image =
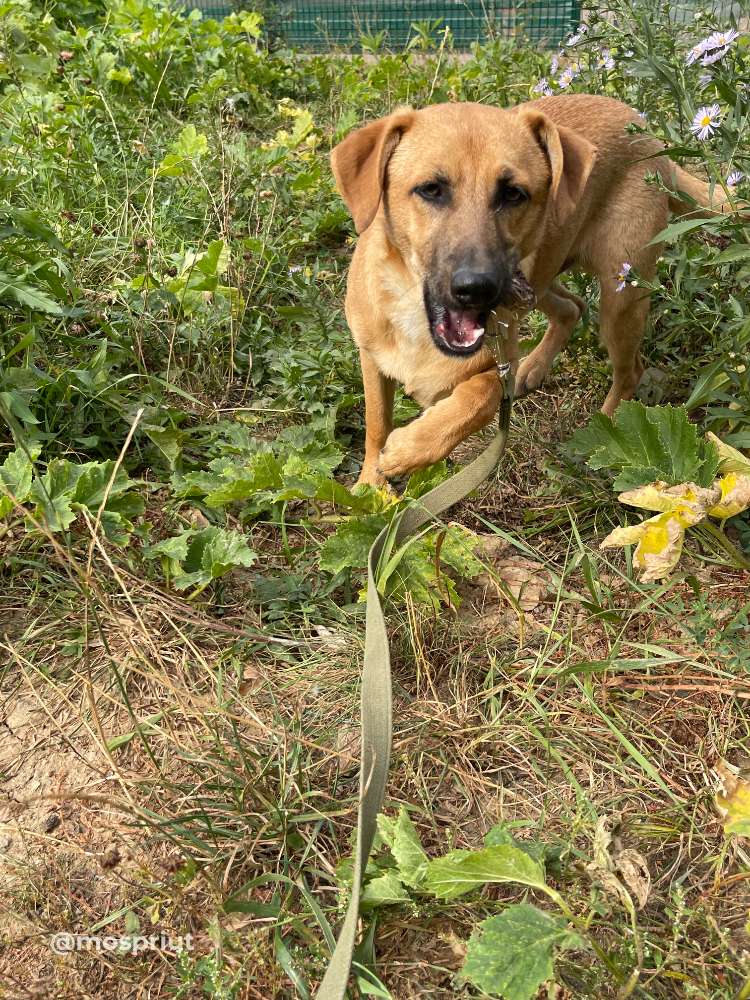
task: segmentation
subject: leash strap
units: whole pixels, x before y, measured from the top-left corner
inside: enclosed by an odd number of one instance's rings
[[[376,819],[382,809],[390,759],[392,734],[392,701],[390,655],[385,621],[376,582],[377,569],[387,537],[392,529],[389,524],[378,536],[369,551],[365,645],[361,689],[361,734],[360,793],[354,868],[351,898],[329,966],[315,996],[315,1000],[344,1000],[349,978],[358,922],[362,878],[367,864],[376,830]],[[396,531],[395,544],[399,544],[420,527],[465,497],[487,479],[498,463],[506,447],[513,395],[513,375],[508,364],[498,366],[498,373],[503,390],[497,434],[483,452],[471,463],[427,493],[401,515]]]

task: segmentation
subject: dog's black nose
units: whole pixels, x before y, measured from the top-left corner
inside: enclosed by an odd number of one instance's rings
[[[453,296],[461,305],[479,307],[489,306],[497,300],[500,290],[499,276],[487,271],[476,271],[469,268],[459,268],[452,274],[451,283],[451,292]]]

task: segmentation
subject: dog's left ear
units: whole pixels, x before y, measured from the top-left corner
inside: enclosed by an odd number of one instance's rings
[[[529,109],[521,113],[548,158],[551,171],[550,197],[555,220],[560,226],[573,213],[585,188],[597,154],[597,148],[580,134],[571,129],[553,122],[540,111]]]
[[[405,109],[358,129],[351,133],[331,151],[331,162],[338,189],[352,216],[358,233],[362,233],[375,218],[381,199],[387,164],[403,133],[412,122],[415,113],[410,109]]]

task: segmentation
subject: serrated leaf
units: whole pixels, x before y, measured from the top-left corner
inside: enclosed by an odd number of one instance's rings
[[[618,407],[613,421],[601,413],[594,416],[587,427],[573,435],[569,450],[588,457],[588,464],[593,469],[609,469],[615,476],[613,487],[618,490],[632,489],[659,480],[671,485],[692,481],[701,486],[708,486],[714,478],[718,464],[718,456],[710,442],[699,441],[696,427],[690,423],[686,410],[682,407],[662,406],[648,407],[637,401],[625,401]]]
[[[482,921],[470,939],[462,972],[466,979],[486,993],[501,996],[507,1000],[532,1000],[542,985],[552,979],[555,949],[585,948],[587,944],[579,935],[569,930],[565,919],[547,913],[529,904],[521,903],[510,907],[500,914]]]
[[[375,514],[361,518],[349,519],[341,524],[322,546],[320,558],[320,569],[335,574],[347,568],[362,569],[366,567],[369,550],[378,535],[388,521],[383,515]]]
[[[168,153],[161,162],[157,171],[157,176],[165,176],[174,177],[181,176],[208,151],[208,140],[206,135],[197,132],[195,126],[191,124],[182,129],[178,138],[170,145]]]
[[[499,845],[476,851],[455,851],[442,858],[434,860],[429,863],[424,887],[440,898],[453,899],[465,894],[482,885],[489,883],[507,883],[512,882],[543,889],[546,885],[542,866],[518,848],[507,845]]]
[[[44,291],[27,283],[19,277],[2,272],[0,272],[0,301],[4,298],[13,298],[20,304],[35,311],[47,313],[53,315],[62,315],[62,307],[56,302]]]
[[[74,464],[62,459],[56,459],[49,463],[44,476],[35,479],[29,492],[29,498],[35,502],[34,517],[46,524],[48,530],[54,532],[67,529],[75,519],[76,514],[71,505],[76,485],[86,466]]]
[[[392,834],[389,846],[397,865],[399,877],[404,884],[413,888],[419,888],[424,881],[429,863],[429,859],[422,848],[417,832],[406,809],[402,806],[392,829]]]
[[[213,580],[222,576],[232,569],[239,566],[250,567],[256,560],[256,555],[248,546],[244,535],[238,532],[211,526],[190,534],[185,556],[178,560],[181,564],[181,571],[174,576],[173,585],[179,590],[195,587],[201,589]],[[177,551],[183,552],[182,539],[175,547]]]
[[[386,873],[371,880],[366,884],[362,892],[360,903],[362,909],[367,910],[381,906],[398,904],[409,900],[409,895],[395,871],[387,871]]]
[[[15,503],[23,503],[28,497],[32,482],[33,466],[31,459],[35,453],[28,454],[20,448],[9,453],[0,468],[0,517],[4,517],[14,509]]]

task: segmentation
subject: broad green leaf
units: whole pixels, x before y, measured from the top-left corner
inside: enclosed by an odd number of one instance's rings
[[[246,567],[253,565],[257,557],[249,548],[245,537],[239,532],[217,528],[207,528],[197,534],[194,543],[206,539],[201,558],[201,566],[204,571],[210,574],[211,579],[218,578],[233,568],[241,566]],[[185,568],[189,568],[191,554],[189,550]]]
[[[475,851],[455,851],[442,858],[431,861],[428,866],[425,887],[439,898],[452,899],[463,895],[484,884],[514,882],[533,887],[546,889],[543,867],[518,848],[507,845],[498,845]]]
[[[422,847],[416,830],[406,809],[402,806],[392,828],[392,835],[389,845],[392,854],[397,864],[398,873],[401,880],[404,884],[413,888],[418,888],[423,884],[426,874],[429,860]]]
[[[132,82],[133,77],[131,71],[126,67],[114,67],[108,71],[107,76],[108,80],[122,84],[127,85]]]
[[[28,454],[20,448],[8,454],[0,469],[0,517],[4,517],[14,509],[15,502],[22,503],[27,499],[32,484],[33,466],[31,458],[35,456],[35,452]]]
[[[366,567],[369,550],[379,533],[388,521],[383,515],[375,514],[360,518],[350,519],[342,523],[323,545],[320,557],[320,569],[335,574],[347,568],[362,569]]]
[[[186,436],[184,432],[173,428],[146,427],[142,428],[148,437],[164,456],[170,468],[174,469],[181,455],[183,444]]]
[[[594,469],[608,469],[615,477],[613,485],[616,490],[627,490],[658,480],[673,486],[690,480],[700,486],[708,486],[713,481],[718,465],[718,456],[712,444],[698,438],[697,429],[689,421],[686,410],[682,407],[662,406],[648,407],[637,401],[625,401],[618,407],[613,421],[602,414],[596,414],[587,427],[575,433],[570,441],[570,451],[587,456],[589,466]]]
[[[20,278],[0,271],[0,300],[10,298],[15,299],[18,303],[35,311],[47,313],[53,315],[62,315],[62,307],[44,291],[29,284]]]
[[[713,260],[712,264],[720,264],[734,262],[741,260],[750,259],[750,244],[736,244],[729,247],[724,250]]]
[[[492,827],[485,837],[484,842],[486,847],[503,846],[512,846],[522,851],[542,866],[545,862],[547,851],[547,845],[533,840],[519,840],[501,823]]]
[[[71,506],[77,482],[87,466],[74,464],[62,459],[56,459],[49,463],[46,472],[42,477],[35,479],[29,492],[29,498],[35,502],[36,506],[33,512],[35,519],[44,523],[51,532],[66,530],[77,516]]]
[[[175,536],[168,538],[146,548],[143,553],[148,557],[161,556],[174,561],[176,563],[182,563],[187,557],[189,541],[193,533],[193,529],[188,529]]]
[[[206,135],[198,132],[193,124],[184,127],[177,140],[169,146],[169,151],[160,164],[157,171],[157,176],[179,177],[192,168],[195,163],[208,151],[208,140]]]
[[[366,910],[385,905],[392,905],[408,901],[410,898],[399,877],[394,871],[387,871],[386,873],[373,879],[366,884],[361,894],[361,909]]]
[[[565,919],[545,912],[529,904],[522,903],[510,907],[500,914],[482,921],[470,939],[462,972],[466,979],[485,993],[509,1000],[534,1000],[541,986],[552,979],[555,949],[583,949],[587,944],[579,935],[569,930]]]
[[[176,570],[173,581],[175,588],[180,590],[195,587],[202,589],[213,580],[219,578],[234,568],[240,566],[250,567],[256,560],[256,554],[248,547],[244,534],[211,526],[201,530],[189,529],[170,539],[165,540],[149,548],[146,553],[151,557],[159,555],[171,560]]]

